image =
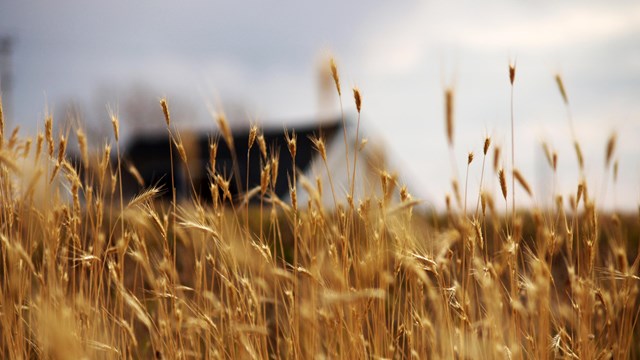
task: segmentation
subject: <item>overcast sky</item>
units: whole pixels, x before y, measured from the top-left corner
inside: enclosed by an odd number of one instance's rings
[[[604,195],[604,147],[610,133],[617,130],[620,171],[615,198],[609,179],[608,194],[601,202],[631,210],[636,209],[640,200],[640,5],[637,1],[569,1],[565,2],[471,1],[396,1],[199,1],[181,2],[147,1],[20,1],[0,1],[0,34],[14,35],[14,84],[10,103],[14,122],[32,133],[41,122],[45,104],[55,110],[72,99],[85,105],[93,120],[107,122],[105,101],[118,109],[132,84],[143,84],[161,96],[187,99],[194,108],[189,121],[213,126],[206,106],[218,97],[224,102],[240,104],[252,118],[279,123],[311,118],[317,113],[317,65],[329,50],[338,60],[344,87],[358,85],[363,93],[363,126],[369,137],[385,142],[397,168],[402,168],[414,193],[441,207],[452,174],[444,133],[443,86],[453,84],[456,91],[456,155],[461,175],[468,151],[474,151],[478,160],[485,135],[490,135],[494,142],[509,147],[509,86],[507,69],[510,58],[518,62],[515,88],[516,164],[538,189],[548,180],[539,143],[544,138],[559,152],[560,174],[558,190],[565,195],[574,191],[578,175],[563,103],[553,80],[557,72],[564,77],[577,130],[586,158],[586,171],[594,195]],[[471,167],[470,193],[477,194],[481,161],[475,160]],[[344,97],[348,113],[353,110],[350,97]]]

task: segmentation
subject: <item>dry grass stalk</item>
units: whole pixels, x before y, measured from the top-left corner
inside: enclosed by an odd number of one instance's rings
[[[1,93],[0,95],[0,148],[1,150],[3,146],[4,136],[5,121],[4,116],[3,103]]]
[[[121,181],[109,144],[102,147],[97,171],[81,177],[67,158],[68,141],[65,133],[46,162],[22,158],[30,143],[16,134],[13,146],[4,146],[0,152],[0,354],[7,358],[437,358],[632,358],[636,356],[639,279],[637,247],[632,236],[638,219],[621,215],[611,216],[596,207],[584,179],[568,200],[572,214],[566,214],[562,195],[555,196],[555,209],[523,209],[509,230],[509,211],[497,212],[490,192],[478,187],[482,216],[470,219],[451,211],[451,196],[460,197],[457,181],[452,182],[455,194],[445,196],[447,214],[426,214],[396,176],[380,168],[379,186],[364,189],[356,211],[353,197],[345,191],[337,199],[328,165],[327,169],[335,207],[322,204],[322,184],[318,176],[315,187],[300,173],[299,182],[310,198],[303,202],[299,187],[289,184],[289,202],[275,194],[280,150],[263,147],[257,130],[252,130],[261,152],[260,184],[241,194],[247,204],[253,196],[270,205],[238,209],[228,175],[215,173],[217,144],[211,143],[211,204],[194,199],[169,204],[158,199],[159,189],[153,187],[126,201],[127,211],[114,195]],[[503,198],[507,198],[506,173],[500,167],[500,151],[493,150]],[[36,140],[36,158],[53,131],[47,124]],[[326,164],[327,156],[324,140],[312,140]],[[60,173],[52,184],[46,183],[54,165]],[[612,161],[615,180],[618,162],[612,149],[608,164]],[[557,154],[547,151],[547,160],[557,168]],[[180,135],[169,131],[171,140],[179,149]],[[483,149],[483,166],[491,144],[486,138]],[[525,189],[527,184],[515,169],[514,176]],[[287,148],[295,137],[288,135]]]

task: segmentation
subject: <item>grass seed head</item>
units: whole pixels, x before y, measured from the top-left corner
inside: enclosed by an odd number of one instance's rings
[[[42,148],[44,140],[44,134],[41,132],[39,132],[36,139],[36,148],[35,161],[37,162],[42,151]]]
[[[272,155],[271,162],[271,183],[274,187],[275,186],[277,182],[279,163],[279,159],[278,155]]]
[[[316,188],[319,196],[321,197],[323,193],[322,181],[321,180],[319,176],[317,176],[316,179]]]
[[[314,146],[321,156],[322,160],[326,162],[327,160],[326,145],[325,147],[324,139],[320,137],[313,137],[311,140]]]
[[[528,194],[530,196],[532,196],[532,192],[531,188],[528,183],[524,177],[517,168],[513,172],[513,173],[517,181]]]
[[[165,120],[167,126],[169,129],[171,121],[170,120],[170,114],[168,106],[167,99],[164,97],[160,99],[160,104]]]
[[[287,130],[285,130],[285,140],[286,138],[288,148],[292,158],[296,158],[297,146],[297,138],[294,130],[290,136]]]
[[[216,170],[216,161],[217,155],[218,145],[217,141],[214,141],[209,144],[209,154],[210,168],[211,174],[215,174]]]
[[[251,149],[255,142],[257,135],[258,129],[256,125],[252,125],[250,129],[249,135],[248,146],[248,150],[252,150]]]
[[[510,83],[513,87],[514,84],[516,72],[516,67],[515,63],[510,63],[509,66],[509,77]]]
[[[553,164],[552,153],[547,143],[543,141],[542,144],[543,151],[546,159],[549,165],[549,166],[553,168]]]
[[[576,154],[580,170],[583,170],[584,168],[584,159],[582,151],[580,145],[577,141],[574,141],[574,147]]]
[[[262,133],[257,136],[258,145],[264,161],[265,160],[267,159],[267,153],[266,142],[264,138],[264,136]]]
[[[354,98],[357,111],[359,114],[361,111],[361,101],[362,103],[361,95],[360,91],[358,87],[354,87],[353,90]]]
[[[501,152],[501,148],[498,146],[494,146],[493,159],[493,168],[495,173],[497,173],[499,169],[500,165]]]
[[[51,158],[53,155],[54,150],[53,129],[53,119],[51,115],[47,115],[45,118],[45,136],[47,141],[48,147],[48,153]]]
[[[119,121],[117,116],[112,114],[111,116],[111,120],[113,128],[114,134],[117,143],[118,140],[119,142]]]
[[[605,158],[605,167],[607,167],[608,168],[612,157],[615,151],[617,136],[615,132],[610,135],[610,136],[607,142]]]
[[[330,60],[330,67],[335,86],[339,96],[341,96],[341,93],[340,80],[335,59],[332,57]]]
[[[502,194],[504,199],[506,200],[507,196],[507,186],[506,181],[505,174],[503,169],[500,169],[498,173],[500,184]]]
[[[231,130],[225,115],[221,113],[216,117],[216,121],[219,128],[222,134],[223,138],[229,147],[230,149],[234,149],[234,142]]]
[[[89,165],[89,159],[87,141],[86,136],[82,129],[78,128],[76,132],[76,136],[77,138],[83,165],[86,169]]]
[[[23,157],[26,158],[29,154],[32,143],[32,139],[30,138],[25,141],[23,153]]]
[[[127,167],[128,172],[132,175],[138,184],[139,186],[144,187],[145,183],[143,178],[133,163],[130,163]]]
[[[58,150],[57,162],[61,165],[64,159],[64,155],[66,150],[67,141],[64,136],[65,135],[61,135],[59,143]]]
[[[453,146],[454,138],[454,90],[450,87],[445,90],[445,110],[446,128],[447,138],[449,146]]]
[[[564,84],[562,78],[560,74],[556,74],[555,79],[557,85],[561,95],[564,103],[566,104],[564,105],[568,105],[568,99]]]
[[[267,192],[269,184],[269,182],[271,178],[271,167],[270,163],[267,163],[264,167],[261,172],[261,184],[260,182],[261,188],[261,194],[263,195]]]
[[[9,149],[13,149],[13,148],[16,144],[18,140],[18,135],[20,128],[20,127],[18,124],[12,131],[11,136],[10,136],[8,145]]]

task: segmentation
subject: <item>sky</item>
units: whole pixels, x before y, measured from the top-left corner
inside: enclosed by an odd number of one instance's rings
[[[510,88],[507,65],[515,63],[514,105],[516,166],[530,180],[538,196],[531,200],[520,189],[516,194],[521,205],[546,204],[552,179],[539,144],[545,139],[559,154],[559,171],[555,191],[564,195],[575,192],[578,174],[565,108],[554,81],[555,73],[563,75],[577,136],[585,154],[585,172],[592,192],[602,207],[636,211],[640,202],[640,93],[640,4],[636,1],[551,1],[529,2],[507,1],[319,1],[196,1],[184,2],[115,0],[110,2],[6,0],[0,2],[0,34],[10,34],[15,40],[13,56],[13,88],[10,94],[10,122],[31,134],[42,124],[45,108],[57,114],[71,102],[81,105],[88,122],[109,128],[107,107],[118,110],[131,106],[130,95],[137,88],[153,94],[152,102],[163,96],[176,100],[176,121],[215,128],[208,110],[212,103],[239,110],[230,120],[243,125],[251,119],[268,124],[293,126],[318,114],[318,65],[331,53],[338,63],[344,89],[357,85],[363,94],[362,127],[370,141],[384,143],[394,168],[399,169],[413,194],[440,209],[454,173],[445,137],[443,88],[451,85],[455,90],[455,159],[462,184],[468,151],[477,155],[469,170],[469,192],[476,195],[480,180],[482,146],[486,135],[506,150],[510,145]],[[615,155],[620,169],[616,186],[603,164],[607,138],[615,131],[619,136]],[[353,117],[354,107],[348,93],[343,97],[346,114]],[[495,175],[488,170],[485,185],[495,187]],[[336,100],[332,111],[340,112]]]

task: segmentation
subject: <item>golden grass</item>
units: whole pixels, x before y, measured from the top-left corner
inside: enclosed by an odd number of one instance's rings
[[[0,354],[6,358],[425,358],[447,359],[602,358],[624,359],[639,356],[638,339],[638,219],[599,211],[582,178],[567,207],[562,194],[554,194],[554,207],[500,212],[495,209],[491,194],[499,190],[507,203],[507,183],[499,148],[494,147],[494,170],[498,173],[499,189],[478,189],[475,215],[466,214],[467,184],[462,207],[457,179],[452,182],[459,207],[448,204],[446,217],[416,211],[417,200],[387,171],[380,169],[380,193],[367,194],[355,204],[352,179],[350,194],[342,196],[334,191],[323,138],[313,139],[329,177],[334,207],[323,206],[321,180],[310,181],[300,174],[290,174],[290,200],[278,199],[274,192],[278,163],[257,127],[252,127],[249,147],[257,141],[262,159],[261,185],[245,194],[245,199],[260,197],[260,206],[236,208],[229,190],[231,178],[211,171],[212,202],[176,201],[175,189],[149,188],[126,203],[122,197],[120,166],[135,174],[135,166],[122,164],[117,141],[118,165],[111,163],[109,143],[90,156],[83,130],[76,130],[83,168],[73,167],[66,158],[67,137],[54,144],[52,117],[45,117],[45,134],[38,134],[35,153],[30,154],[30,138],[0,143]],[[453,150],[453,90],[446,90],[445,102],[448,145]],[[162,99],[160,105],[171,141],[182,149],[180,134],[172,130],[167,101]],[[232,147],[234,139],[222,114],[217,118],[224,140]],[[286,133],[290,156],[296,156],[296,133]],[[615,150],[614,135],[605,149],[607,168]],[[162,190],[174,193],[170,205],[155,199]],[[484,139],[481,180],[492,140]],[[513,176],[533,198],[523,174],[514,169]],[[548,161],[555,171],[558,156],[545,146]],[[352,148],[354,177],[359,147],[357,138]],[[301,188],[309,194],[308,204],[298,204]],[[339,93],[339,80],[333,60],[330,67]],[[353,89],[358,113],[361,109],[360,91]],[[217,145],[210,144],[213,171]],[[119,139],[118,119],[113,116],[113,130]],[[557,80],[566,103],[564,85]],[[46,140],[48,152],[39,155]],[[511,85],[516,71],[510,66]],[[179,150],[183,163],[189,159]]]

